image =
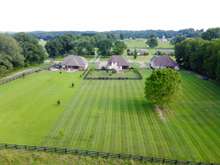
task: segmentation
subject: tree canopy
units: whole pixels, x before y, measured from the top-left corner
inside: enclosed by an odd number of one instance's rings
[[[176,60],[181,67],[188,70],[191,70],[209,77],[213,79],[219,79],[220,77],[219,73],[220,63],[220,59],[219,61],[220,55],[220,39],[213,40],[209,41],[197,38],[198,39],[187,39],[175,45],[175,52]]]
[[[16,33],[14,36],[14,37],[17,41],[22,49],[22,54],[24,55],[25,59],[25,64],[27,65],[31,64],[42,63],[46,57],[46,53],[44,49],[39,43],[38,39],[28,34],[24,33]]]
[[[62,56],[63,55],[71,53],[71,54],[84,55],[95,55],[96,51],[99,55],[101,55],[122,54],[126,47],[125,42],[121,41],[115,39],[114,35],[108,34],[109,35],[103,34],[96,34],[98,35],[87,36],[89,35],[78,36],[66,35],[55,37],[54,39],[47,41],[46,48],[47,51],[50,57]]]
[[[211,28],[206,31],[202,33],[201,37],[206,40],[210,40],[218,38],[220,38],[220,28]]]
[[[113,54],[120,55],[122,55],[124,51],[127,47],[125,43],[122,41],[116,41],[114,44],[113,49],[112,47],[113,51]]]
[[[146,79],[145,84],[145,96],[147,100],[156,105],[163,107],[163,105],[170,102],[173,97],[178,91],[180,87],[181,79],[179,73],[175,70],[167,68],[166,69],[162,69],[154,70],[151,75],[151,76]]]
[[[24,57],[21,53],[22,51],[17,42],[14,38],[8,35],[4,34],[0,34],[0,75],[1,75],[10,70],[16,67],[23,66],[24,64]]]
[[[146,44],[151,48],[153,48],[157,46],[158,44],[158,43],[157,39],[155,35],[151,35],[147,40]]]

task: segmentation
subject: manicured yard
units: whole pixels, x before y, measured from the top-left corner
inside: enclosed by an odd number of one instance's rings
[[[109,81],[99,80],[81,80],[79,75],[82,73],[68,73],[46,72],[37,73],[1,86],[0,87],[0,142],[12,143],[71,147],[83,149],[121,153],[127,153],[138,154],[148,156],[165,157],[173,159],[181,159],[212,162],[220,162],[220,86],[208,81],[202,80],[192,73],[185,72],[181,72],[183,82],[182,85],[182,91],[168,107],[162,119],[154,110],[152,106],[144,99],[144,80],[113,80]],[[141,73],[146,77],[151,73],[145,70]],[[61,100],[61,105],[56,105],[57,99]],[[71,88],[71,82],[75,82],[75,87]]]

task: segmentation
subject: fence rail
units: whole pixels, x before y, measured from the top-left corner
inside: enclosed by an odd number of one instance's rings
[[[15,74],[10,76],[8,76],[4,78],[0,79],[0,85],[2,85],[14,80],[18,79],[19,78],[26,77],[24,76],[39,72],[43,70],[45,70],[49,68],[49,66],[45,65],[47,66],[38,67],[40,68],[28,69],[26,70]]]
[[[93,69],[89,69],[87,70],[84,72],[83,72],[82,76],[83,74],[83,79],[86,80],[141,80],[143,78],[140,72],[136,69],[130,69],[130,71],[132,71],[138,76],[136,77],[115,77],[103,76],[97,77],[89,76],[90,72],[97,71],[97,72],[102,71],[104,71],[99,69],[91,70]]]
[[[151,157],[137,155],[117,153],[100,152],[96,151],[82,150],[78,149],[64,148],[56,147],[40,146],[22,145],[14,144],[10,144],[0,143],[0,150],[5,149],[28,150],[26,151],[40,151],[56,153],[67,154],[73,154],[83,156],[97,157],[108,158],[128,159],[133,160],[137,160],[146,162],[157,163],[165,164],[182,165],[220,165],[220,163],[212,163],[200,162],[179,160],[175,160],[163,158]]]

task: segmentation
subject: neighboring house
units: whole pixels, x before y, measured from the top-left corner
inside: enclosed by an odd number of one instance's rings
[[[107,65],[107,69],[114,69],[118,71],[125,69],[128,69],[130,65],[127,60],[122,57],[123,56],[118,55],[114,55],[110,58],[112,59],[109,59]]]
[[[157,56],[152,58],[150,62],[150,67],[154,69],[167,68],[172,68],[178,70],[179,68],[178,64],[172,59],[168,56],[164,55],[162,56]]]
[[[66,57],[65,57],[63,61],[62,63],[61,61],[61,65],[62,69],[69,71],[78,70],[84,70],[88,67],[88,63],[85,58],[75,55],[70,55]]]
[[[137,55],[141,55],[140,56],[144,55],[148,55],[148,50],[146,49],[137,49]]]

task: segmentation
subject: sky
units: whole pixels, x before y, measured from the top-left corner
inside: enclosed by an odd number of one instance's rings
[[[76,31],[99,31],[122,30],[141,30],[152,29],[175,30],[187,28],[204,29],[212,27],[220,27],[220,0],[0,0],[0,31],[4,32],[37,31],[69,31],[67,30]]]

